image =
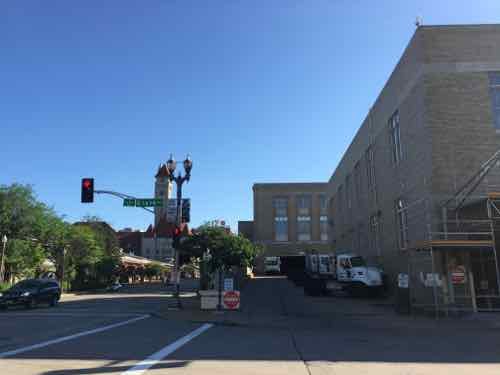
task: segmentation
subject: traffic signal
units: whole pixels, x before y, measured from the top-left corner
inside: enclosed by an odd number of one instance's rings
[[[94,179],[92,178],[84,178],[82,179],[81,188],[81,202],[84,203],[92,203],[94,200]]]

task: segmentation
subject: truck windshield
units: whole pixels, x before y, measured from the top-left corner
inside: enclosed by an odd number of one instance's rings
[[[361,267],[366,265],[364,259],[361,257],[354,257],[350,259],[352,267]]]

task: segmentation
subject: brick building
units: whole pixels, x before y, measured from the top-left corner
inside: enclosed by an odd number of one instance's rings
[[[458,25],[454,26],[419,26],[386,84],[376,100],[329,181],[327,191],[332,222],[330,236],[335,248],[353,250],[384,267],[393,283],[400,272],[410,272],[411,283],[432,289],[443,304],[455,303],[459,287],[451,275],[450,264],[461,264],[468,276],[461,287],[469,296],[484,292],[479,286],[486,286],[487,293],[498,295],[498,278],[491,271],[487,274],[478,268],[493,269],[494,258],[491,246],[473,247],[471,242],[457,242],[455,247],[432,248],[433,234],[441,233],[443,242],[449,240],[447,219],[453,218],[456,232],[461,232],[460,240],[471,240],[463,224],[465,219],[478,221],[486,218],[486,204],[481,204],[482,209],[466,217],[465,206],[459,211],[443,207],[443,202],[452,197],[500,146],[500,25]],[[499,170],[493,170],[474,190],[468,200],[478,202],[484,200],[489,189],[500,186]],[[430,298],[430,293],[422,292],[422,300]],[[477,256],[486,259],[474,263]]]

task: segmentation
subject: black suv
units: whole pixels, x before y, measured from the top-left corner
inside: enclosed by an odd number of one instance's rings
[[[38,279],[28,279],[20,282],[11,287],[11,288],[0,294],[0,308],[5,308],[9,306],[19,305],[23,305],[28,308],[34,308],[40,303],[46,303],[54,307],[59,301],[61,294],[61,290],[59,285],[56,280]]]

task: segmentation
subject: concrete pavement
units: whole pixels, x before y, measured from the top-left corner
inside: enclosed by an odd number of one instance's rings
[[[500,326],[497,319],[435,321],[431,319],[398,316],[383,301],[334,297],[304,297],[302,290],[283,278],[257,278],[248,283],[242,293],[242,311],[219,314],[195,310],[196,300],[188,287],[184,290],[185,311],[176,312],[165,309],[172,294],[162,287],[130,290],[121,293],[65,296],[59,307],[33,310],[11,310],[0,313],[0,354],[29,347],[27,351],[0,359],[0,374],[26,375],[121,374],[131,375],[146,374],[285,374],[290,375],[343,374],[483,374],[500,374]],[[193,337],[189,337],[207,321],[215,323]],[[53,344],[31,349],[31,345],[49,342]],[[62,342],[56,341],[66,337],[70,338]]]

